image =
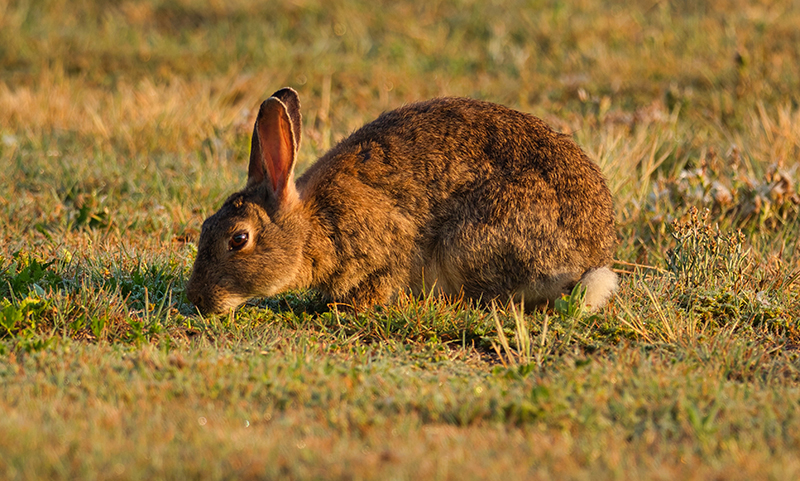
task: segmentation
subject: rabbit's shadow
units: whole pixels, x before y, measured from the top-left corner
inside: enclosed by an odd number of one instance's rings
[[[294,291],[267,298],[255,299],[246,303],[247,306],[251,306],[269,310],[276,314],[291,314],[295,316],[317,316],[331,311],[330,303],[322,293],[312,289],[306,289],[304,290]]]

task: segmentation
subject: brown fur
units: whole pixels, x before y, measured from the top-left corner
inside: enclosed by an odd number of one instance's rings
[[[440,98],[409,105],[383,114],[335,146],[294,182],[293,170],[300,134],[299,102],[293,90],[283,89],[263,103],[254,131],[247,188],[229,198],[218,212],[204,222],[193,273],[188,285],[188,297],[204,312],[221,312],[252,297],[273,295],[291,288],[314,287],[334,301],[360,306],[389,302],[403,288],[418,293],[434,287],[445,294],[487,299],[525,296],[526,303],[548,303],[573,287],[588,271],[609,265],[616,240],[612,200],[600,170],[568,136],[553,131],[541,119],[495,104],[462,98]],[[236,232],[248,232],[249,238],[242,250],[231,250]]]

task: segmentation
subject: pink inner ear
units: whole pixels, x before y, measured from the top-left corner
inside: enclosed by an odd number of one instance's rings
[[[262,105],[256,125],[260,155],[261,166],[266,169],[266,173],[270,181],[270,187],[280,200],[284,197],[288,185],[293,182],[293,169],[295,157],[294,139],[290,120],[284,106],[278,99],[270,98]]]
[[[255,185],[263,182],[266,174],[259,140],[258,127],[257,122],[252,135],[251,150],[248,171],[248,185]]]

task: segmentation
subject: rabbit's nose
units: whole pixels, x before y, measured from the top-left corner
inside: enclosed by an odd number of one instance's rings
[[[203,295],[195,293],[191,293],[194,295],[189,295],[189,300],[202,312],[206,311],[205,310],[205,299]]]
[[[186,293],[188,300],[193,304],[200,309],[201,312],[204,311],[205,299],[203,295],[196,289],[192,288],[190,285]]]

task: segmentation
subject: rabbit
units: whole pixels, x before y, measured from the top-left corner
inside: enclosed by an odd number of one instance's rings
[[[246,185],[203,222],[195,262],[187,287],[187,298],[203,313],[222,313],[254,297],[269,297],[295,288],[316,288],[330,301],[358,309],[390,302],[402,291],[419,294],[431,292],[488,302],[524,299],[525,305],[548,306],[580,282],[585,289],[585,304],[593,311],[603,306],[617,288],[617,276],[609,267],[616,242],[612,197],[600,170],[569,136],[554,131],[538,118],[497,104],[465,98],[445,97],[410,104],[385,113],[348,136],[295,179],[296,158],[301,139],[301,118],[298,94],[290,88],[282,88],[261,104],[254,127]]]

